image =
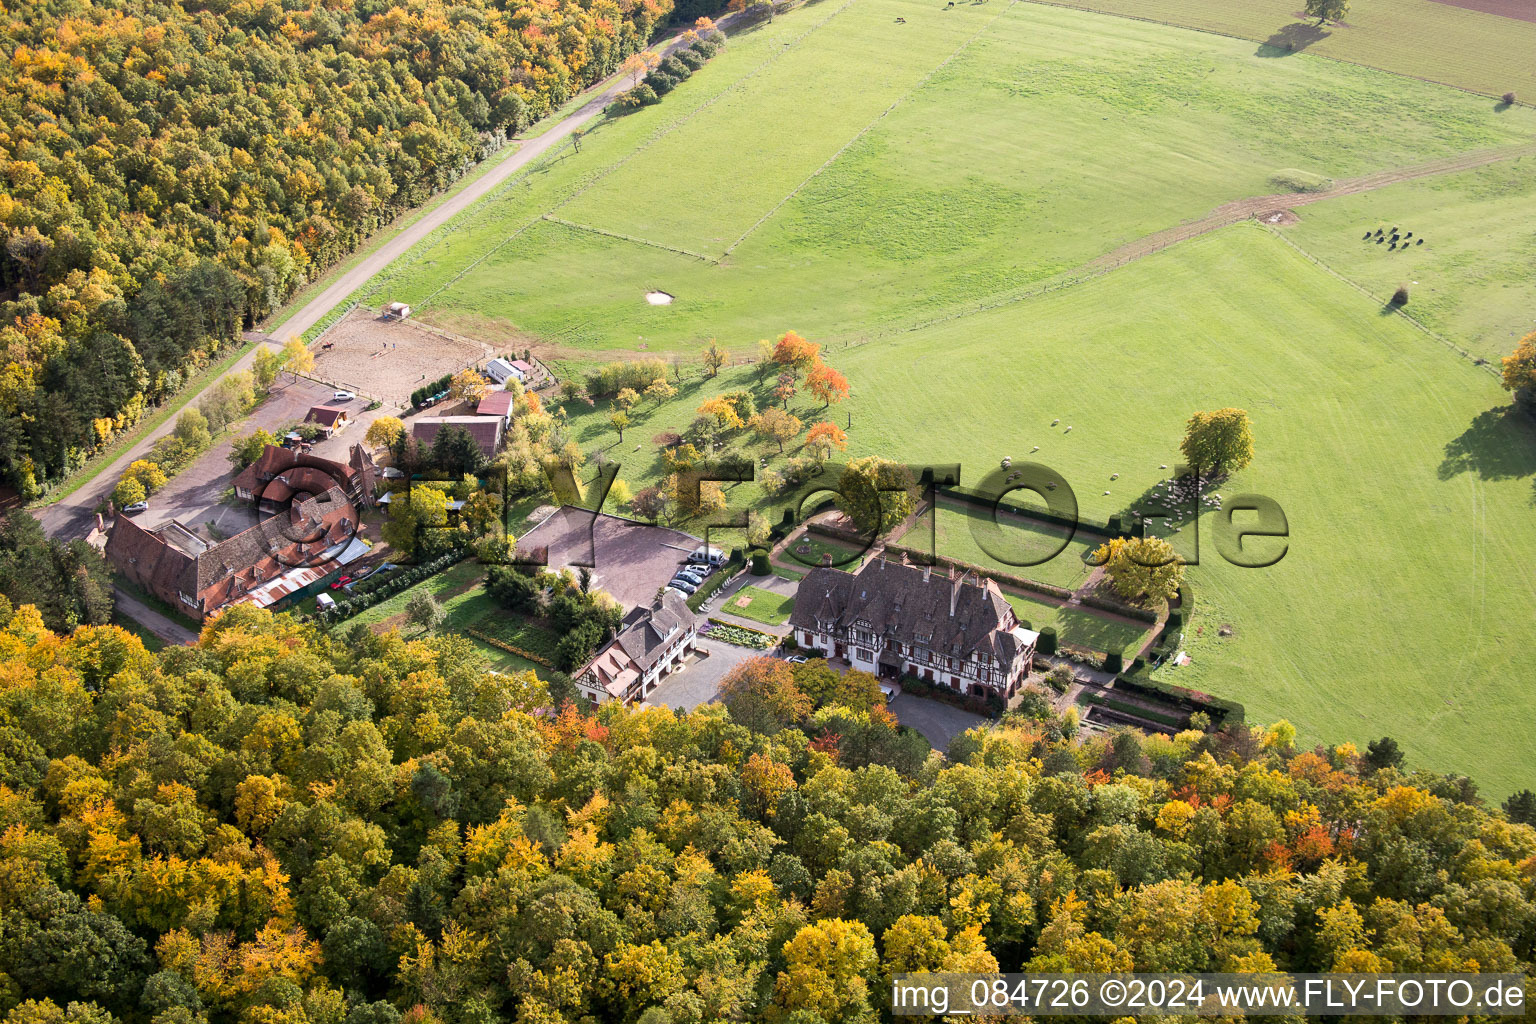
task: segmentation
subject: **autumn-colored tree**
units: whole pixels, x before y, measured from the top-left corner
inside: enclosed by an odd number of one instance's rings
[[[168,476],[158,464],[147,460],[134,460],[124,472],[122,479],[129,480],[137,480],[143,487],[146,494],[153,494],[166,484],[168,480]]]
[[[294,375],[300,375],[309,373],[314,369],[315,359],[313,353],[301,338],[294,336],[289,336],[282,345],[282,355],[285,368]]]
[[[1158,604],[1174,599],[1184,576],[1184,564],[1169,542],[1156,537],[1140,538],[1115,537],[1105,542],[1093,553],[1094,564],[1103,565],[1115,591],[1122,596],[1141,603]]]
[[[847,434],[843,429],[830,422],[823,421],[812,425],[806,433],[805,446],[807,451],[820,462],[824,462],[831,457],[834,449],[841,451],[847,449]]]
[[[449,394],[453,401],[477,403],[489,393],[489,385],[485,377],[476,369],[469,367],[456,372],[450,379]]]
[[[745,424],[734,406],[722,398],[717,397],[707,400],[698,407],[697,412],[701,415],[711,417],[722,430],[742,429]]]
[[[631,78],[632,86],[638,86],[641,79],[659,66],[661,62],[660,56],[654,52],[649,50],[638,53],[632,54],[624,60],[620,70]]]
[[[849,1020],[872,1016],[869,998],[877,962],[873,938],[865,923],[834,918],[805,925],[784,947],[785,969],[779,973],[775,986],[775,1001],[789,1011],[808,1011],[827,1020]]]
[[[364,445],[371,449],[388,448],[395,444],[404,432],[404,424],[399,418],[387,415],[380,415],[371,422],[363,438]]]
[[[788,331],[778,339],[773,351],[773,361],[794,374],[797,380],[799,375],[809,370],[818,363],[820,356],[820,346],[807,340],[794,331]]]
[[[265,345],[260,345],[253,356],[252,369],[253,377],[258,388],[263,391],[269,390],[275,382],[283,363],[283,357]]]
[[[779,373],[774,393],[775,398],[781,402],[783,408],[787,411],[789,400],[797,393],[796,378],[793,372],[787,370]]]
[[[797,688],[789,666],[782,659],[755,657],[743,661],[728,672],[720,683],[720,698],[735,720],[759,732],[774,732],[803,720],[812,708],[811,701]]]
[[[1197,412],[1189,419],[1181,449],[1187,462],[1207,474],[1239,471],[1253,459],[1253,440],[1250,420],[1246,411],[1235,408],[1226,408],[1211,412]]]
[[[630,425],[630,418],[628,414],[621,409],[617,409],[610,414],[609,419],[610,424],[616,432],[620,442],[622,442],[624,430]]]
[[[1514,395],[1518,404],[1530,411],[1536,411],[1536,332],[1531,332],[1522,338],[1510,356],[1503,357],[1501,378],[1503,387]]]
[[[765,440],[777,443],[778,451],[783,453],[785,444],[798,434],[802,427],[801,420],[780,408],[768,407],[751,418],[750,427],[756,434]]]
[[[636,516],[649,521],[654,522],[663,517],[667,509],[668,501],[665,493],[661,488],[653,486],[643,489],[635,494],[631,502],[631,509]]]
[[[849,385],[844,375],[823,362],[817,362],[808,375],[806,385],[807,390],[822,400],[825,408],[842,400],[849,396]]]
[[[112,501],[117,508],[121,509],[146,500],[148,496],[143,484],[137,479],[124,476],[118,483],[112,493]]]
[[[627,413],[631,412],[641,399],[640,393],[634,388],[625,387],[618,391],[613,401],[615,406]]]
[[[711,338],[706,346],[701,352],[700,359],[705,367],[709,377],[713,377],[717,375],[721,367],[728,361],[729,355],[728,350],[718,344],[716,340]]]
[[[677,389],[664,378],[658,378],[645,388],[644,395],[658,406],[677,396]]]

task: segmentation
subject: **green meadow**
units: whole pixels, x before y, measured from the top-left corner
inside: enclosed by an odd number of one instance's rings
[[[569,408],[574,435],[589,452],[605,450],[635,491],[665,475],[650,437],[687,426],[705,396],[745,386],[767,402],[769,379],[747,364],[706,380],[691,358],[710,336],[746,359],[757,340],[793,328],[820,342],[854,387],[850,400],[827,412],[803,395],[791,407],[807,424],[825,416],[849,428],[849,454],[961,465],[970,484],[1004,458],[1038,460],[1066,475],[1085,515],[1103,523],[1164,477],[1192,411],[1235,404],[1251,412],[1258,458],[1222,491],[1265,493],[1284,507],[1292,530],[1286,556],[1269,569],[1239,569],[1218,557],[1208,514],[1191,577],[1196,605],[1183,645],[1194,660],[1164,678],[1245,702],[1254,721],[1289,718],[1307,743],[1397,737],[1415,765],[1470,773],[1497,795],[1529,783],[1528,625],[1536,614],[1536,539],[1530,529],[1536,429],[1512,416],[1491,372],[1381,304],[1402,277],[1416,282],[1407,312],[1440,336],[1489,360],[1508,348],[1529,308],[1529,158],[1301,207],[1295,226],[1230,226],[1101,274],[1093,259],[1232,200],[1271,193],[1282,170],[1338,179],[1529,142],[1536,114],[1440,86],[1303,53],[1278,59],[1240,40],[1032,3],[967,5],[948,11],[907,0],[823,0],[736,36],[722,54],[657,106],[613,119],[479,204],[369,285],[359,299],[403,298],[436,324],[534,350],[567,373],[640,352],[686,359],[679,397],[657,408],[646,402],[620,445],[602,404]],[[939,510],[939,552],[983,561],[962,512]],[[1385,257],[1359,236],[1379,223],[1427,233],[1427,245]],[[1023,574],[1072,587],[1085,576],[1079,549]],[[734,508],[772,505],[755,482],[727,488]],[[676,296],[669,307],[645,303],[652,288]],[[1191,556],[1194,529],[1178,535]]]

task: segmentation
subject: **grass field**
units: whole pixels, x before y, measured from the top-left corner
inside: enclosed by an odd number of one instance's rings
[[[425,317],[496,343],[513,339],[570,368],[638,352],[691,354],[711,335],[738,352],[790,326],[823,343],[855,392],[833,415],[850,429],[850,457],[874,453],[911,462],[961,462],[969,484],[1007,455],[1044,462],[1071,480],[1085,515],[1101,522],[1162,478],[1191,411],[1239,404],[1254,416],[1258,460],[1223,490],[1260,492],[1279,500],[1291,520],[1290,553],[1270,570],[1239,570],[1217,558],[1206,516],[1200,564],[1189,570],[1198,602],[1185,644],[1195,661],[1167,678],[1245,702],[1254,720],[1291,719],[1306,742],[1396,736],[1416,765],[1472,772],[1489,794],[1525,785],[1536,742],[1520,724],[1529,714],[1527,629],[1536,609],[1531,512],[1536,430],[1507,416],[1494,377],[1253,224],[1223,229],[1096,277],[1085,268],[1093,258],[1234,199],[1272,192],[1283,168],[1336,179],[1529,140],[1536,114],[1442,87],[1303,54],[1277,59],[1242,41],[1032,3],[965,6],[949,11],[907,0],[826,0],[748,32],[662,104],[603,124],[581,146],[496,192],[370,286],[423,308]],[[1523,168],[1514,162],[1306,207],[1288,236],[1378,296],[1399,267],[1425,275],[1409,310],[1458,343],[1492,355],[1517,324],[1527,247]],[[709,382],[690,371],[676,400],[643,412],[620,446],[602,405],[570,409],[573,433],[589,452],[606,449],[635,491],[664,474],[648,438],[687,425],[704,396],[739,386],[768,391],[754,367],[733,365]],[[1425,226],[1433,242],[1387,266],[1359,247],[1360,219]],[[941,552],[965,558],[970,532],[940,515]],[[726,488],[734,508],[765,504],[756,483]],[[802,397],[793,410],[808,422],[826,415]],[[651,287],[676,295],[673,306],[647,306]],[[1064,556],[1061,584],[1074,584],[1082,568]],[[1440,217],[1437,195],[1464,209]]]
[[[1432,0],[1351,0],[1345,24],[1317,28],[1315,21],[1298,17],[1299,4],[1289,0],[1054,0],[1064,6],[1130,16],[1232,35],[1261,43],[1258,53],[1289,61],[1299,52],[1336,58],[1495,96],[1514,90],[1527,100],[1536,99],[1536,67],[1529,58],[1536,46],[1536,23],[1467,10]]]
[[[1029,628],[1038,631],[1048,627],[1056,628],[1059,642],[1088,648],[1102,653],[1125,652],[1128,662],[1148,637],[1151,627],[1106,618],[1080,607],[1068,608],[1058,606],[1047,601],[1010,593],[1004,593],[1019,619],[1030,623]]]
[[[1536,157],[1448,176],[1399,184],[1374,192],[1335,199],[1300,208],[1301,221],[1280,230],[1331,267],[1386,300],[1400,284],[1409,286],[1410,298],[1406,311],[1419,321],[1496,366],[1523,335],[1536,328]],[[1365,231],[1395,226],[1426,239],[1426,244],[1395,252],[1361,239]]]

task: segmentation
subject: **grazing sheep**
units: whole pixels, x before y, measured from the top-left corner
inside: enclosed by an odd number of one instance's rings
[[[1113,473],[1110,478],[1112,481],[1117,480],[1119,475],[1118,473]]]
[[[1364,240],[1369,240],[1372,236],[1372,232],[1368,231],[1362,236]]]
[[[1073,428],[1073,427],[1069,425],[1064,429],[1064,433],[1070,433]]]
[[[1032,447],[1031,452],[1031,453],[1036,452],[1041,448],[1037,445]]]
[[[1420,245],[1424,244],[1424,240],[1421,236],[1420,238],[1416,240],[1415,244]]]
[[[1414,234],[1412,231],[1410,231],[1406,233],[1405,238],[1412,238]]]
[[[1059,424],[1059,418],[1052,420],[1051,425],[1053,427]]]

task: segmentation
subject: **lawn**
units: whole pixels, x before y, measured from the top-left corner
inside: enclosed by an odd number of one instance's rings
[[[1296,14],[1301,5],[1288,0],[1050,0],[1065,6],[1109,12],[1242,37],[1260,43],[1259,54],[1292,61],[1297,53],[1317,54],[1497,96],[1513,89],[1528,101],[1536,97],[1536,74],[1529,56],[1536,47],[1536,23],[1473,11],[1433,0],[1351,0],[1345,25],[1320,27]]]
[[[728,614],[743,617],[772,626],[783,625],[788,619],[794,607],[794,596],[781,594],[752,586],[745,586],[728,598],[718,611]]]
[[[1491,795],[1524,785],[1536,743],[1520,724],[1529,714],[1527,624],[1536,612],[1536,541],[1528,527],[1536,465],[1536,429],[1501,412],[1506,399],[1491,375],[1251,223],[1225,229],[1097,276],[1090,261],[1118,247],[1242,197],[1271,193],[1282,169],[1337,179],[1530,140],[1536,111],[1304,53],[1279,59],[1249,42],[1035,3],[941,6],[909,0],[814,4],[735,37],[724,53],[658,105],[603,125],[477,205],[368,286],[422,308],[424,318],[507,347],[529,346],[567,370],[643,353],[692,356],[709,336],[745,356],[759,339],[793,327],[820,343],[853,385],[853,398],[827,413],[802,394],[790,406],[807,423],[829,416],[850,430],[849,453],[964,466],[961,483],[974,484],[1004,456],[1040,461],[1066,475],[1086,516],[1101,522],[1163,478],[1192,411],[1238,404],[1254,416],[1258,459],[1222,491],[1265,493],[1290,516],[1290,553],[1269,570],[1239,570],[1217,557],[1208,515],[1191,579],[1197,602],[1185,645],[1194,661],[1166,678],[1244,702],[1256,721],[1290,718],[1306,742],[1397,737],[1416,766],[1472,772]],[[1487,169],[1302,208],[1290,235],[1379,297],[1391,281],[1356,249],[1365,219],[1428,224],[1422,281],[1425,322],[1484,353],[1501,350],[1525,301],[1524,166],[1510,160]],[[635,492],[665,474],[650,437],[687,426],[709,394],[746,386],[765,404],[771,382],[739,364],[706,381],[690,361],[672,402],[642,406],[622,444],[609,426],[607,403],[569,408],[572,433],[591,456],[603,449]],[[940,510],[940,552],[962,557],[974,539]],[[768,504],[756,482],[725,488],[734,510]],[[1081,579],[1080,551],[1040,570],[1067,586]],[[1436,195],[1465,209],[1469,226],[1435,213]],[[669,307],[646,304],[650,288],[677,296]],[[1185,527],[1178,540],[1190,556],[1196,530]],[[1362,25],[1380,5],[1357,0]],[[1428,0],[1403,0],[1418,18]],[[1065,625],[1091,638],[1093,622]]]
[[[1069,540],[1064,531],[1000,513],[996,521],[966,504],[940,501],[936,516],[924,516],[899,542],[905,546],[924,551],[931,549],[940,555],[1014,575],[1074,590],[1084,582],[1093,569],[1085,560],[1102,540],[1099,536],[1078,532]],[[1010,502],[1020,502],[1022,491],[1007,496]],[[1020,565],[1042,559],[1038,564]]]
[[[485,567],[467,559],[419,584],[441,602],[447,614],[442,629],[446,631],[462,631],[472,628],[536,654],[551,657],[558,638],[542,627],[503,609],[492,600],[480,586]],[[408,638],[415,638],[421,631],[405,620],[405,607],[415,590],[408,589],[346,620],[346,624],[361,623],[375,627],[399,629]],[[503,672],[535,671],[542,678],[548,678],[548,667],[472,637],[473,642],[494,669]]]
[[[1059,642],[1083,647],[1102,653],[1117,651],[1124,652],[1130,661],[1150,633],[1152,627],[1104,617],[1082,607],[1064,608],[1045,600],[1005,592],[1005,597],[1013,607],[1017,616],[1036,632],[1050,626],[1056,628]]]

